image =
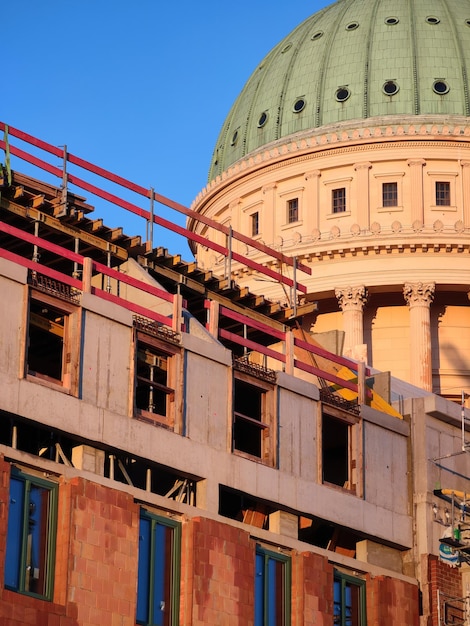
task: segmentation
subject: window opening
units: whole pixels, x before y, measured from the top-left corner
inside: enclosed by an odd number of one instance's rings
[[[140,518],[139,531],[139,547],[136,622],[145,625],[174,626],[178,625],[179,601],[180,555],[180,524],[172,520],[161,518],[142,509]]]
[[[346,188],[342,188],[332,189],[332,212],[335,213],[346,212]]]
[[[134,411],[140,417],[173,428],[174,424],[174,368],[173,355],[168,352],[164,351],[157,340],[138,332],[137,339],[135,374],[135,384]]]
[[[341,572],[335,571],[334,582],[334,624],[338,626],[365,626],[366,622],[365,593],[365,581],[345,574]]]
[[[398,186],[397,182],[388,182],[382,184],[382,207],[394,207],[398,206]]]
[[[265,404],[265,390],[247,383],[241,380],[235,379],[234,384],[234,402],[233,445],[235,450],[241,451],[256,457],[262,458],[263,438],[269,435],[269,425],[263,421],[263,416]]]
[[[322,421],[322,457],[323,481],[348,488],[350,477],[350,431],[351,425],[344,421],[336,418],[324,413]]]
[[[5,587],[18,592],[50,600],[52,596],[52,589],[55,543],[55,536],[57,513],[57,485],[36,477],[26,475],[12,467],[10,487],[5,566]]]
[[[450,195],[450,182],[436,182],[435,186],[436,206],[450,206],[451,202]]]
[[[298,221],[299,217],[299,209],[298,198],[294,198],[287,201],[287,214],[288,212],[287,219],[288,223],[293,223]]]
[[[260,213],[256,212],[251,215],[251,233],[252,237],[257,236],[259,233],[259,214]]]
[[[50,381],[69,389],[72,384],[72,372],[77,370],[78,348],[78,338],[73,342],[72,332],[75,307],[65,302],[58,303],[55,297],[34,291],[30,295],[28,306],[28,322],[25,367],[26,374]]]
[[[291,560],[288,556],[266,550],[257,545],[255,567],[255,613],[254,626],[289,626],[291,622],[290,616],[291,608]]]

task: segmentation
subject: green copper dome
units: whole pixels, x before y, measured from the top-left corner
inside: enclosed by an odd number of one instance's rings
[[[470,115],[469,90],[470,60],[470,0],[339,0],[307,19],[273,49],[257,67],[231,109],[216,144],[209,174],[209,182],[238,160],[263,146],[293,134],[331,124],[373,117],[421,115]]]

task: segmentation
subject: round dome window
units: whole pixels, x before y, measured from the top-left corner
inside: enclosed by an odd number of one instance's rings
[[[465,22],[466,25],[470,27],[470,19],[466,19]]]
[[[263,112],[260,116],[258,122],[258,128],[262,128],[266,123],[268,119],[268,115],[267,112]]]
[[[346,30],[351,31],[356,29],[359,27],[359,23],[357,22],[352,22],[346,25]]]
[[[385,82],[385,83],[382,88],[384,93],[389,96],[392,96],[399,92],[399,87],[395,81],[390,80],[390,81]]]
[[[288,44],[284,46],[284,47],[281,51],[282,54],[286,53],[292,46],[292,43],[288,43]]]
[[[238,137],[238,130],[236,130],[233,135],[231,141],[231,145],[233,146],[237,143]]]
[[[385,24],[390,25],[394,25],[398,24],[399,20],[397,17],[392,16],[385,19]]]
[[[343,102],[347,100],[350,96],[351,94],[350,90],[346,87],[341,87],[337,89],[335,96],[337,101],[339,102]]]
[[[293,109],[294,113],[300,113],[305,107],[306,103],[304,99],[303,98],[299,98],[294,104]]]
[[[311,40],[316,40],[322,37],[324,33],[322,32],[324,31],[318,31],[312,35]]]
[[[426,16],[426,21],[428,24],[435,25],[440,23],[440,19],[438,17],[434,16],[428,16],[427,18]]]
[[[433,84],[433,91],[439,95],[443,95],[449,92],[450,88],[446,82],[442,80],[436,80]]]

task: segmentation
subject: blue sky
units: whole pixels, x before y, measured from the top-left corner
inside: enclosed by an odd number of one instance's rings
[[[324,0],[298,0],[295,4],[279,0],[238,0],[235,4],[217,0],[166,2],[155,0],[41,0],[14,0],[2,6],[2,65],[4,90],[0,107],[2,121],[57,146],[66,144],[70,152],[146,187],[153,186],[157,192],[188,206],[205,184],[213,147],[225,117],[244,84],[261,59],[300,22],[327,4]],[[88,199],[96,208],[94,217],[102,217],[109,226],[123,226],[127,234],[145,234],[145,224],[121,210],[107,206],[88,195]],[[163,233],[156,233],[155,244],[165,246],[189,261],[191,255],[186,242]],[[45,175],[13,157],[12,167],[40,178]],[[183,224],[185,219],[158,206],[158,211],[169,219]]]

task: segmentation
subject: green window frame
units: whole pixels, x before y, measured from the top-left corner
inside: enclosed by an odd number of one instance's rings
[[[365,581],[358,578],[339,571],[335,569],[334,576],[334,618],[333,622],[335,626],[366,626],[366,588]]]
[[[52,601],[55,558],[57,515],[58,485],[38,477],[25,474],[16,468],[11,468],[9,502],[4,581],[5,588],[24,594]]]
[[[291,622],[291,558],[284,554],[273,552],[257,545],[256,549],[255,572],[255,604],[254,609],[255,613],[254,626],[290,626]]]
[[[179,522],[162,517],[141,509],[139,529],[139,546],[136,623],[148,626],[178,626],[179,622],[180,576],[181,527]]]

